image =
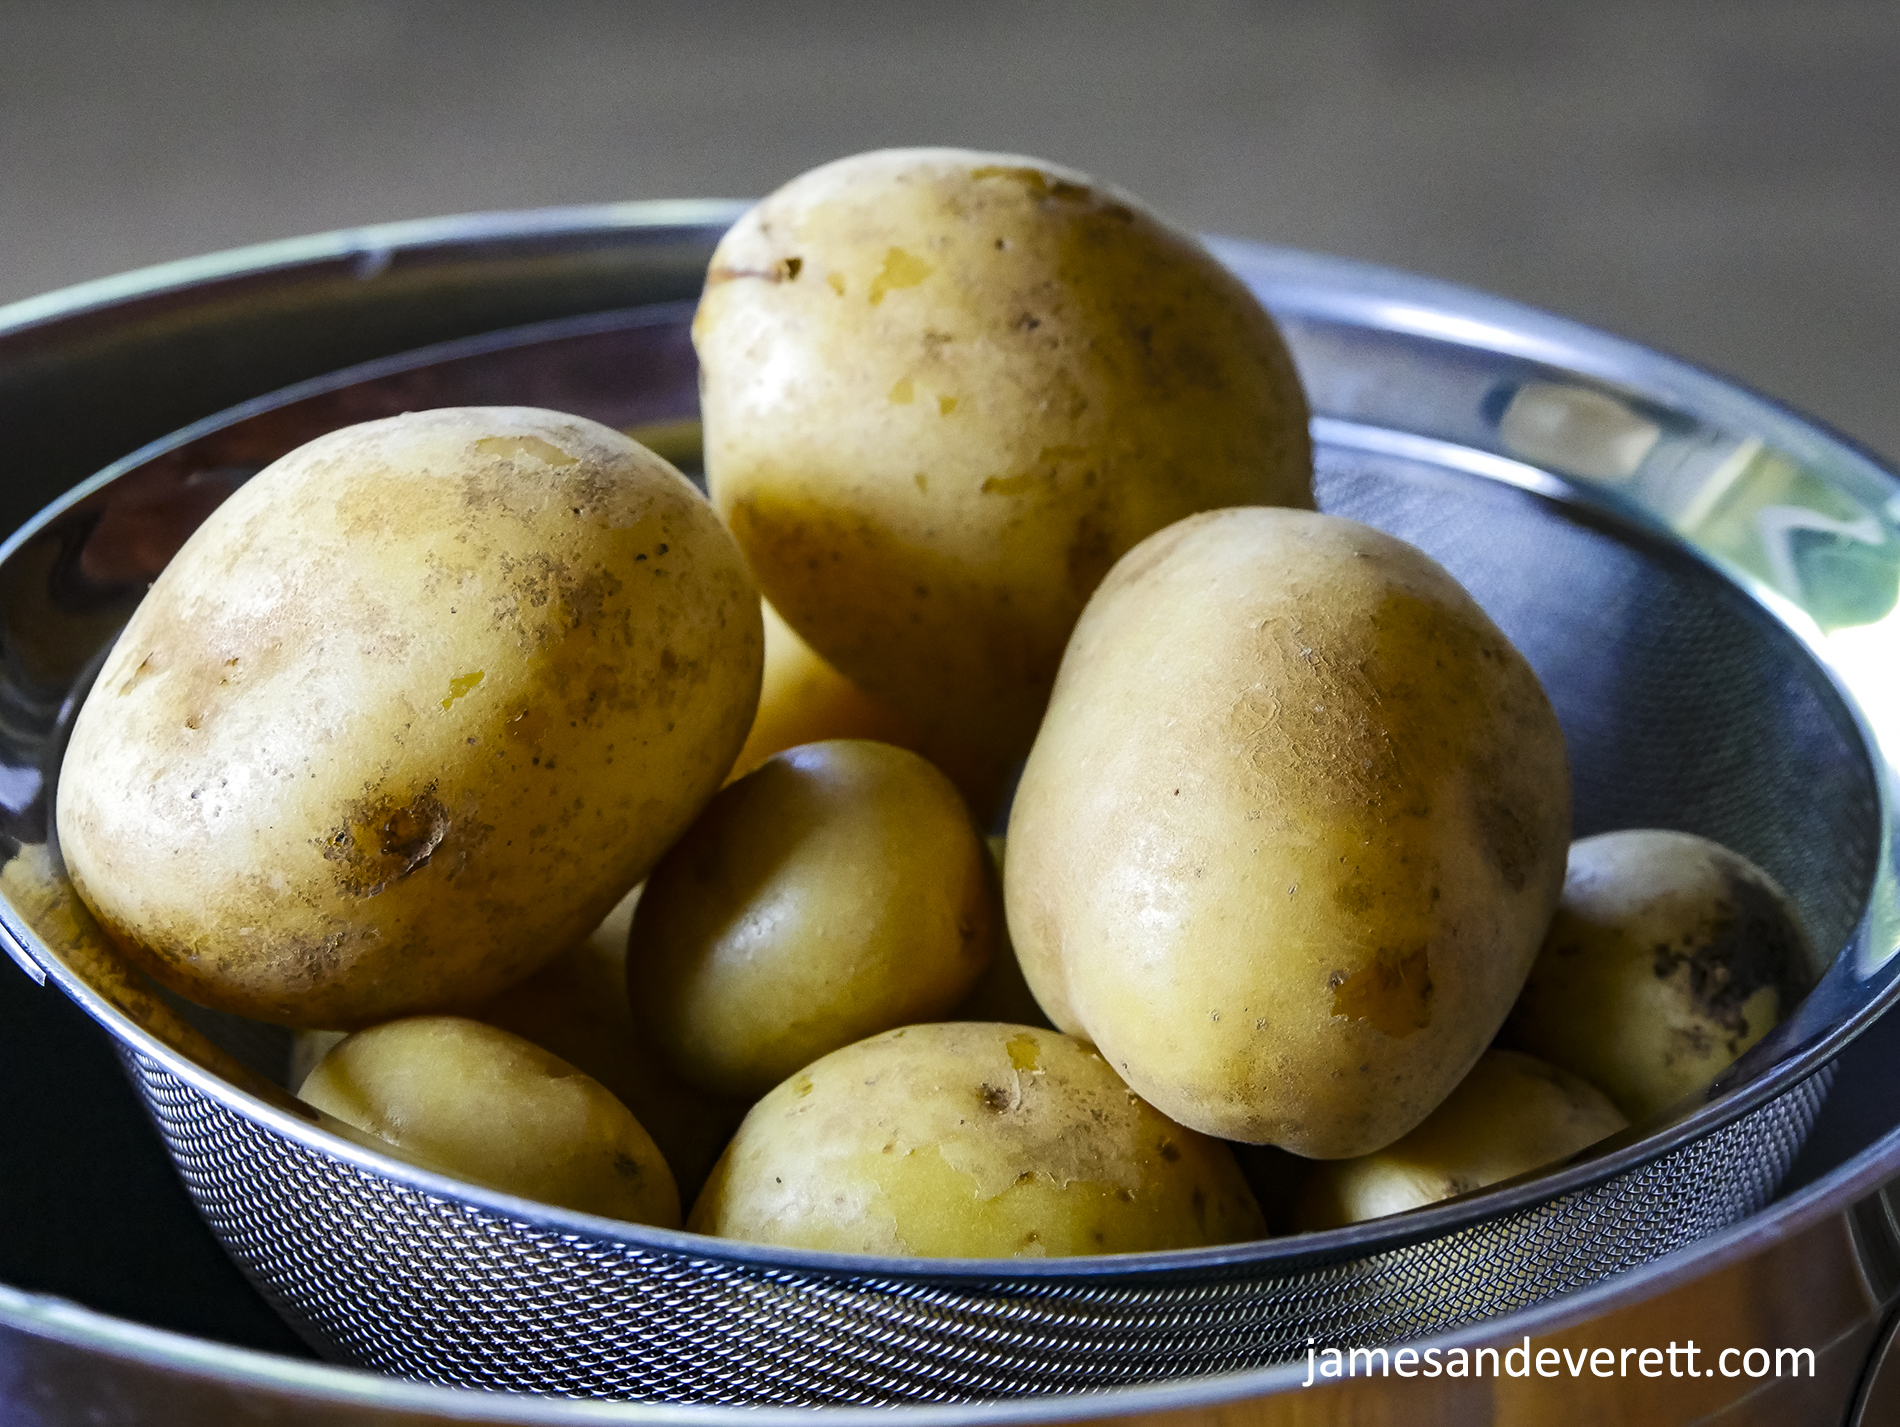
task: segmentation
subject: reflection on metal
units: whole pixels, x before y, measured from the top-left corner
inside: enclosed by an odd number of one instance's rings
[[[43,986],[46,980],[46,973],[43,967],[21,947],[10,932],[0,925],[0,948],[4,949],[11,960],[23,970],[25,974],[37,984]]]
[[[1635,473],[1663,435],[1659,426],[1610,395],[1591,388],[1550,382],[1528,382],[1516,390],[1498,420],[1499,437],[1510,452],[1527,461],[1571,475],[1596,480],[1623,481]]]
[[[1562,497],[1568,492],[1565,483],[1537,466],[1446,441],[1387,428],[1317,415],[1311,422],[1315,443],[1325,447],[1373,453],[1436,467],[1462,471],[1540,495]]]
[[[1889,1322],[1872,1355],[1855,1403],[1845,1427],[1892,1427],[1900,1422],[1900,1314],[1896,1314]]]
[[[1817,472],[1772,449],[1758,448],[1734,478],[1724,481],[1718,494],[1679,527],[1685,536],[1712,555],[1742,568],[1802,608],[1823,632],[1873,623],[1891,613],[1900,595],[1900,535],[1878,515]]]
[[[1895,1200],[1900,1188],[1890,1184],[1854,1204],[1848,1211],[1848,1220],[1858,1265],[1873,1301],[1884,1308],[1900,1298],[1900,1201]]]

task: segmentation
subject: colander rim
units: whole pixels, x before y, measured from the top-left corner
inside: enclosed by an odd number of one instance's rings
[[[49,976],[123,1044],[229,1109],[301,1144],[411,1188],[547,1231],[775,1270],[857,1279],[951,1282],[971,1280],[1153,1277],[1335,1262],[1404,1246],[1594,1187],[1718,1130],[1811,1075],[1900,994],[1890,945],[1873,973],[1888,973],[1850,1017],[1769,1068],[1662,1126],[1629,1134],[1580,1162],[1392,1218],[1316,1234],[1205,1249],[1050,1260],[982,1259],[925,1261],[771,1248],[609,1220],[543,1205],[441,1176],[345,1139],[230,1083],[136,1025],[47,950],[8,901],[0,897],[0,920],[21,962]],[[1824,451],[1899,492],[1900,480],[1857,448],[1779,405],[1699,368],[1574,322],[1487,294],[1370,265],[1233,239],[1213,238],[1209,244],[1279,312],[1324,313],[1338,319],[1377,314],[1416,333],[1471,346],[1510,340],[1513,353],[1586,376],[1746,415],[1776,434],[1794,454]],[[172,271],[175,281],[242,269],[245,261],[274,263],[472,236],[584,231],[590,223],[673,225],[683,216],[725,218],[738,205],[707,203],[610,206],[475,216],[337,233],[205,259]],[[212,415],[114,462],[52,503],[0,546],[0,565],[63,510],[140,462],[244,414],[418,355],[412,353],[331,374]],[[1895,780],[1852,695],[1824,660],[1816,660],[1859,727],[1874,767],[1883,843],[1872,898],[1894,887]],[[1524,474],[1516,482],[1605,518],[1630,523],[1632,513],[1593,488],[1517,462]],[[53,309],[45,300],[0,310],[0,336],[19,321],[43,321]],[[1813,642],[1770,601],[1717,565],[1806,648]],[[79,291],[75,311],[133,289],[129,280],[108,280],[109,292]],[[1316,434],[1342,440],[1347,426],[1322,415]],[[1840,957],[1860,949],[1870,928],[1866,916]],[[1480,474],[1511,479],[1493,459]]]

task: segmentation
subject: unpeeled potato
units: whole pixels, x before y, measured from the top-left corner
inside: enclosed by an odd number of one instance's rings
[[[706,1092],[750,1099],[832,1049],[888,1028],[943,1017],[965,996],[991,959],[1000,917],[988,855],[956,790],[941,771],[913,752],[870,741],[837,740],[788,749],[723,790],[656,867],[635,911],[627,958],[627,993],[639,1021],[669,1065]]]
[[[764,661],[758,709],[748,737],[735,762],[728,781],[743,776],[775,754],[803,744],[852,737],[913,748],[921,734],[914,724],[884,704],[870,697],[817,654],[783,619],[767,600],[760,602],[764,637]]]
[[[1525,979],[1561,888],[1571,808],[1563,735],[1533,670],[1464,590],[1421,551],[1361,524],[1308,512],[1255,508],[1197,514],[1150,538],[1116,565],[1079,622],[1010,815],[1005,883],[1009,930],[1033,993],[1058,1027],[1090,1039],[1148,1102],[1195,1129],[1326,1159],[1369,1153],[1411,1129],[1453,1089],[1493,1037]]]
[[[1006,769],[1028,749],[1068,633],[1089,594],[1117,557],[1149,533],[1195,510],[1239,504],[1313,504],[1305,397],[1278,329],[1247,288],[1188,235],[1166,225],[1127,194],[1040,159],[943,148],[867,153],[828,164],[788,183],[741,218],[715,249],[693,331],[701,362],[708,486],[770,601],[823,657],[872,696]]]
[[[772,755],[803,744],[839,739],[865,739],[908,748],[930,759],[952,779],[979,821],[986,825],[1004,791],[1009,769],[974,749],[943,736],[931,737],[918,722],[868,694],[834,668],[791,628],[768,602],[763,600],[764,668],[756,718],[728,780],[744,775]]]
[[[1135,1252],[1200,1246],[1257,1238],[1265,1231],[1258,1208],[1227,1147],[1169,1121],[1134,1095],[1094,1050],[1057,1032],[1007,1024],[956,1023],[909,1026],[835,1051],[776,1087],[748,1115],[692,1211],[690,1229],[781,1246],[888,1255],[979,1258]]]
[[[207,1006],[296,1025],[348,1029],[420,1010],[468,1008],[582,938],[646,872],[720,784],[751,723],[761,664],[758,597],[739,551],[699,493],[673,469],[619,433],[583,419],[519,407],[423,411],[334,432],[273,463],[209,516],[158,578],[114,647],[77,719],[58,788],[58,839],[75,886],[108,932],[161,983]]]
[[[1600,1085],[1633,1121],[1703,1090],[1791,1011],[1822,970],[1790,898],[1766,872],[1739,854],[1703,837],[1670,830],[1638,829],[1601,834],[1572,844],[1562,897],[1526,984],[1501,1034],[1500,1042],[1543,1057]]]
[[[639,1122],[605,1087],[559,1058],[504,1030],[456,1016],[422,1016],[394,1020],[347,1037],[330,1050],[304,1080],[297,1094],[314,1107],[387,1142],[423,1166],[505,1192],[580,1211],[665,1227],[679,1225],[679,1196],[667,1164]]]
[[[1451,1095],[1420,1124],[1399,1140],[1368,1156],[1315,1164],[1304,1187],[1296,1221],[1302,1230],[1326,1229],[1422,1207],[1554,1164],[1627,1126],[1628,1121],[1599,1089],[1572,1073],[1520,1052],[1494,1049],[1485,1053]]]
[[[626,993],[626,959],[629,930],[639,891],[622,900],[593,933],[526,979],[471,1009],[469,1016],[519,1036],[563,1059],[598,1081],[633,1113],[667,1160],[683,1203],[690,1203],[749,1106],[749,1101],[717,1097],[691,1086],[671,1070],[631,1012]]]

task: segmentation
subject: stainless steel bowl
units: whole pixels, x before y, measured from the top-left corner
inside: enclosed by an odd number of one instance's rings
[[[1092,1386],[1255,1367],[1297,1355],[1308,1332],[1368,1342],[1480,1323],[1664,1255],[1762,1207],[1800,1143],[1831,1057],[1891,999],[1895,967],[1891,781],[1878,660],[1856,659],[1900,579],[1893,477],[1795,417],[1677,363],[1508,304],[1330,260],[1227,244],[1221,250],[1283,318],[1319,414],[1323,501],[1421,542],[1465,579],[1538,666],[1563,715],[1579,774],[1579,832],[1642,823],[1686,826],[1739,846],[1791,887],[1818,936],[1845,949],[1804,1009],[1715,1091],[1561,1173],[1378,1225],[1225,1251],[1053,1264],[917,1264],[759,1251],[566,1215],[426,1175],[314,1128],[269,1085],[270,1045],[250,1045],[250,1066],[214,1048],[83,933],[44,846],[44,801],[19,807],[0,918],[41,966],[117,1035],[202,1207],[236,1254],[327,1351],[419,1376],[533,1390],[778,1401],[925,1399]],[[27,599],[8,608],[7,692],[23,714],[4,758],[18,788],[56,766],[60,706],[165,552],[165,539],[147,539],[146,568],[99,569],[112,521],[170,491],[169,528],[291,431],[379,401],[532,400],[638,423],[690,414],[690,368],[656,366],[636,389],[599,382],[612,344],[678,352],[679,312],[646,310],[480,341],[342,377],[211,421],[119,462],[22,531],[0,556]],[[621,1317],[573,1312],[575,1286],[605,1278]],[[321,1233],[296,1199],[329,1195]],[[523,1302],[550,1310],[524,1333]]]

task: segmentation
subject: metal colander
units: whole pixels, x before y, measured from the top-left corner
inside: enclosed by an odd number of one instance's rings
[[[1576,833],[1665,825],[1715,837],[1761,863],[1791,892],[1818,946],[1844,948],[1807,1002],[1698,1104],[1679,1106],[1561,1170],[1382,1222],[1213,1250],[1052,1261],[893,1260],[770,1249],[595,1219],[447,1180],[316,1122],[281,1091],[283,1035],[171,1003],[119,963],[73,900],[47,839],[44,799],[14,817],[0,916],[15,939],[118,1037],[126,1066],[199,1209],[260,1292],[326,1357],[426,1381],[494,1390],[687,1402],[809,1405],[950,1401],[1076,1391],[1238,1370],[1303,1356],[1310,1343],[1362,1346],[1417,1338],[1544,1301],[1666,1254],[1766,1206],[1800,1149],[1831,1079],[1830,1057],[1892,997],[1895,943],[1885,764],[1830,667],[1824,610],[1878,610],[1885,573],[1823,537],[1753,554],[1730,538],[1737,501],[1786,510],[1806,479],[1851,502],[1894,498],[1894,478],[1771,407],[1678,365],[1547,318],[1387,274],[1254,248],[1224,250],[1281,314],[1315,403],[1320,504],[1418,543],[1463,581],[1536,667],[1563,721],[1574,772]],[[267,459],[323,429],[410,406],[524,399],[678,437],[694,406],[685,311],[674,306],[567,321],[360,368],[216,418],[120,463],[16,537],[4,555],[9,645],[0,740],[49,784],[85,672],[150,576],[110,566],[99,534],[159,494],[197,491],[203,509]],[[176,519],[149,559],[154,571],[192,522]],[[1888,524],[1874,544],[1900,572],[1900,539]],[[1606,477],[1605,419],[1622,465]],[[1494,324],[1473,336],[1472,308]]]
[[[1329,1263],[1224,1261],[1128,1273],[1093,1264],[1072,1275],[945,1280],[920,1271],[810,1271],[625,1233],[579,1233],[426,1192],[282,1135],[204,1094],[130,1050],[124,1059],[198,1206],[235,1260],[316,1349],[329,1358],[439,1384],[494,1390],[687,1402],[797,1405],[934,1402],[1086,1390],[1244,1369],[1303,1356],[1309,1342],[1358,1346],[1412,1340],[1533,1304],[1659,1257],[1764,1208],[1802,1145],[1832,1076],[1827,1068],[1743,1119],[1608,1182],[1414,1244]]]

